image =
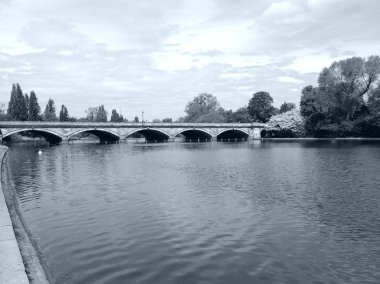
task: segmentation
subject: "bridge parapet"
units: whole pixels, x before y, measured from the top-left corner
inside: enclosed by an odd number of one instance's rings
[[[92,128],[96,127],[103,128],[136,128],[141,127],[164,128],[189,128],[193,127],[198,128],[263,128],[267,125],[264,123],[198,123],[188,123],[174,122],[170,123],[136,122],[124,122],[120,123],[108,122],[56,122],[34,121],[0,121],[0,128],[11,128],[26,127],[30,128],[34,127],[41,128],[87,128],[87,127]]]

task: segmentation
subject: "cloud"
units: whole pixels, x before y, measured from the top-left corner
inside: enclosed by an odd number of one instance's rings
[[[185,104],[200,92],[210,92],[217,96],[223,107],[227,109],[236,109],[247,104],[254,91],[269,91],[278,107],[283,101],[298,102],[303,85],[315,84],[320,70],[334,61],[352,56],[367,56],[380,53],[380,41],[378,34],[380,3],[376,0],[361,1],[349,0],[269,1],[265,0],[207,1],[198,0],[130,1],[71,0],[65,1],[29,0],[0,1],[0,86],[1,102],[7,103],[12,83],[19,82],[25,92],[35,90],[43,109],[49,97],[53,98],[58,105],[64,103],[68,107],[70,114],[81,117],[89,106],[104,104],[108,110],[121,107],[124,115],[131,119],[144,109],[147,119],[183,116]]]
[[[279,82],[290,83],[294,84],[303,83],[303,81],[299,79],[289,76],[279,76],[278,79]]]
[[[253,78],[256,76],[252,73],[248,72],[228,72],[221,74],[220,78],[230,78],[239,80],[247,78]]]
[[[275,2],[270,4],[261,15],[262,18],[272,18],[270,19],[281,17],[292,15],[302,12],[302,8],[298,5],[290,2],[288,1],[284,1],[280,2]]]

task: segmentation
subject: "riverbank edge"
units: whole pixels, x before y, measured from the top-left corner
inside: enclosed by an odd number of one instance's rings
[[[335,140],[340,141],[380,141],[380,138],[373,138],[355,137],[351,137],[331,138],[309,138],[300,137],[296,138],[261,138],[261,140],[269,140],[277,141],[275,140],[282,141],[290,140],[295,141],[303,141],[301,140],[308,141],[331,141]]]
[[[0,190],[3,194],[8,212],[12,223],[15,239],[18,245],[19,253],[21,253],[22,261],[24,266],[24,270],[16,273],[25,273],[29,284],[47,284],[52,283],[53,278],[49,272],[46,264],[37,248],[37,244],[33,239],[20,210],[17,198],[9,176],[9,172],[7,154],[9,148],[1,145],[0,148],[0,156],[1,168],[0,179],[1,181],[0,186]],[[12,283],[11,281],[6,283]]]

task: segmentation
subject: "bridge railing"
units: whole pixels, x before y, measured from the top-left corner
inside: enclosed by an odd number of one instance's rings
[[[190,123],[174,122],[164,123],[142,122],[117,122],[119,123],[111,122],[57,122],[35,121],[0,121],[0,127],[7,128],[22,127],[36,127],[69,128],[76,128],[80,127],[87,128],[87,127],[92,128],[97,127],[102,128],[124,128],[122,127],[131,128],[145,127],[160,128],[180,127],[187,128],[253,128],[263,128],[267,125],[264,123],[260,123],[256,122],[252,123]]]

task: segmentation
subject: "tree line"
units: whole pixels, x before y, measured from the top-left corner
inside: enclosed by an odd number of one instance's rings
[[[200,94],[187,104],[185,111],[187,115],[179,119],[180,122],[195,122],[200,123],[204,122],[227,123],[243,123],[260,122],[267,123],[272,116],[286,112],[296,108],[296,104],[292,103],[284,102],[279,109],[273,106],[273,99],[268,92],[261,91],[253,94],[252,98],[249,100],[248,105],[240,108],[235,111],[231,110],[226,110],[221,107],[216,97],[211,94],[205,93]]]
[[[11,95],[6,112],[2,107],[0,110],[0,120],[5,121],[9,120],[12,121],[69,121],[73,122],[77,121],[100,122],[107,122],[107,112],[104,107],[104,105],[97,107],[91,107],[85,111],[86,117],[78,119],[70,115],[66,106],[62,104],[58,116],[56,114],[56,109],[54,99],[49,99],[46,105],[44,112],[41,112],[41,108],[38,102],[38,99],[34,91],[31,91],[30,94],[24,94],[19,84],[16,83],[12,85]],[[112,122],[124,122],[127,120],[113,108],[110,120]]]
[[[380,60],[379,56],[371,56],[367,58],[354,57],[334,62],[330,66],[325,68],[320,72],[316,86],[309,85],[302,89],[301,94],[299,110],[287,112],[281,115],[271,117],[266,128],[264,135],[268,137],[310,137],[323,138],[346,137],[361,137],[380,138]]]
[[[316,137],[340,137],[353,136],[380,137],[380,60],[379,56],[371,56],[366,59],[358,57],[353,57],[348,59],[335,62],[329,67],[323,69],[319,75],[317,86],[307,86],[303,89],[300,104],[300,113],[304,120],[304,125],[305,135]]]
[[[19,84],[17,83],[12,85],[10,100],[8,104],[7,112],[1,110],[0,115],[1,120],[28,121],[72,121],[73,119],[69,117],[67,108],[63,104],[59,113],[59,117],[56,116],[56,110],[54,101],[51,98],[46,105],[45,109],[43,113],[41,113],[41,108],[38,102],[38,99],[34,91],[31,91],[30,94],[24,94]]]
[[[200,94],[187,104],[185,111],[187,115],[180,119],[185,122],[261,122],[268,123],[263,133],[267,137],[315,137],[319,138],[336,137],[380,137],[380,56],[371,56],[367,58],[354,57],[334,62],[320,72],[316,86],[309,85],[302,88],[299,108],[293,103],[284,102],[278,110],[273,105],[273,100],[268,92],[261,91],[253,94],[247,105],[235,111],[223,109],[215,97],[210,94]]]
[[[226,122],[226,123],[235,122],[245,123],[250,122],[267,122],[271,116],[288,111],[296,107],[294,103],[283,103],[279,109],[272,106],[273,100],[269,93],[265,92],[257,92],[252,97],[247,107],[242,107],[235,111],[229,110],[224,110],[220,105],[216,97],[211,94],[205,93],[200,94],[187,104],[185,111],[187,115],[178,119],[174,122],[213,122],[217,123]],[[20,85],[17,83],[12,86],[11,96],[6,114],[4,111],[0,112],[0,120],[27,121],[65,121],[96,122],[108,122],[108,114],[103,105],[96,107],[89,107],[85,112],[86,116],[78,119],[69,115],[67,107],[62,104],[58,116],[56,114],[55,100],[49,99],[42,114],[35,91],[31,91],[30,95],[23,93]],[[110,122],[129,122],[113,108],[110,118]],[[153,119],[152,122],[160,122],[169,123],[173,122],[172,118],[165,118],[163,119]],[[140,122],[139,117],[135,116],[132,122]]]
[[[299,107],[295,103],[285,102],[279,108],[273,107],[273,99],[268,92],[262,91],[254,93],[245,106],[239,108],[235,111],[222,108],[216,97],[208,93],[202,93],[193,98],[185,107],[185,115],[174,122],[246,123],[257,122],[269,123],[264,132],[265,136],[272,137],[345,137],[349,136],[380,137],[380,56],[371,56],[367,58],[354,57],[334,62],[320,72],[316,86],[309,85],[302,89]],[[61,105],[59,114],[57,118],[54,101],[50,98],[42,114],[35,92],[31,91],[30,94],[23,94],[19,83],[13,85],[7,111],[0,111],[0,120],[39,121],[82,121],[107,122],[107,112],[103,105],[89,108],[85,111],[86,116],[79,119],[70,116],[65,105]],[[110,122],[126,122],[126,119],[113,108],[110,117]],[[172,122],[172,118],[154,119],[153,122]],[[139,122],[139,117],[135,115],[134,122]]]

